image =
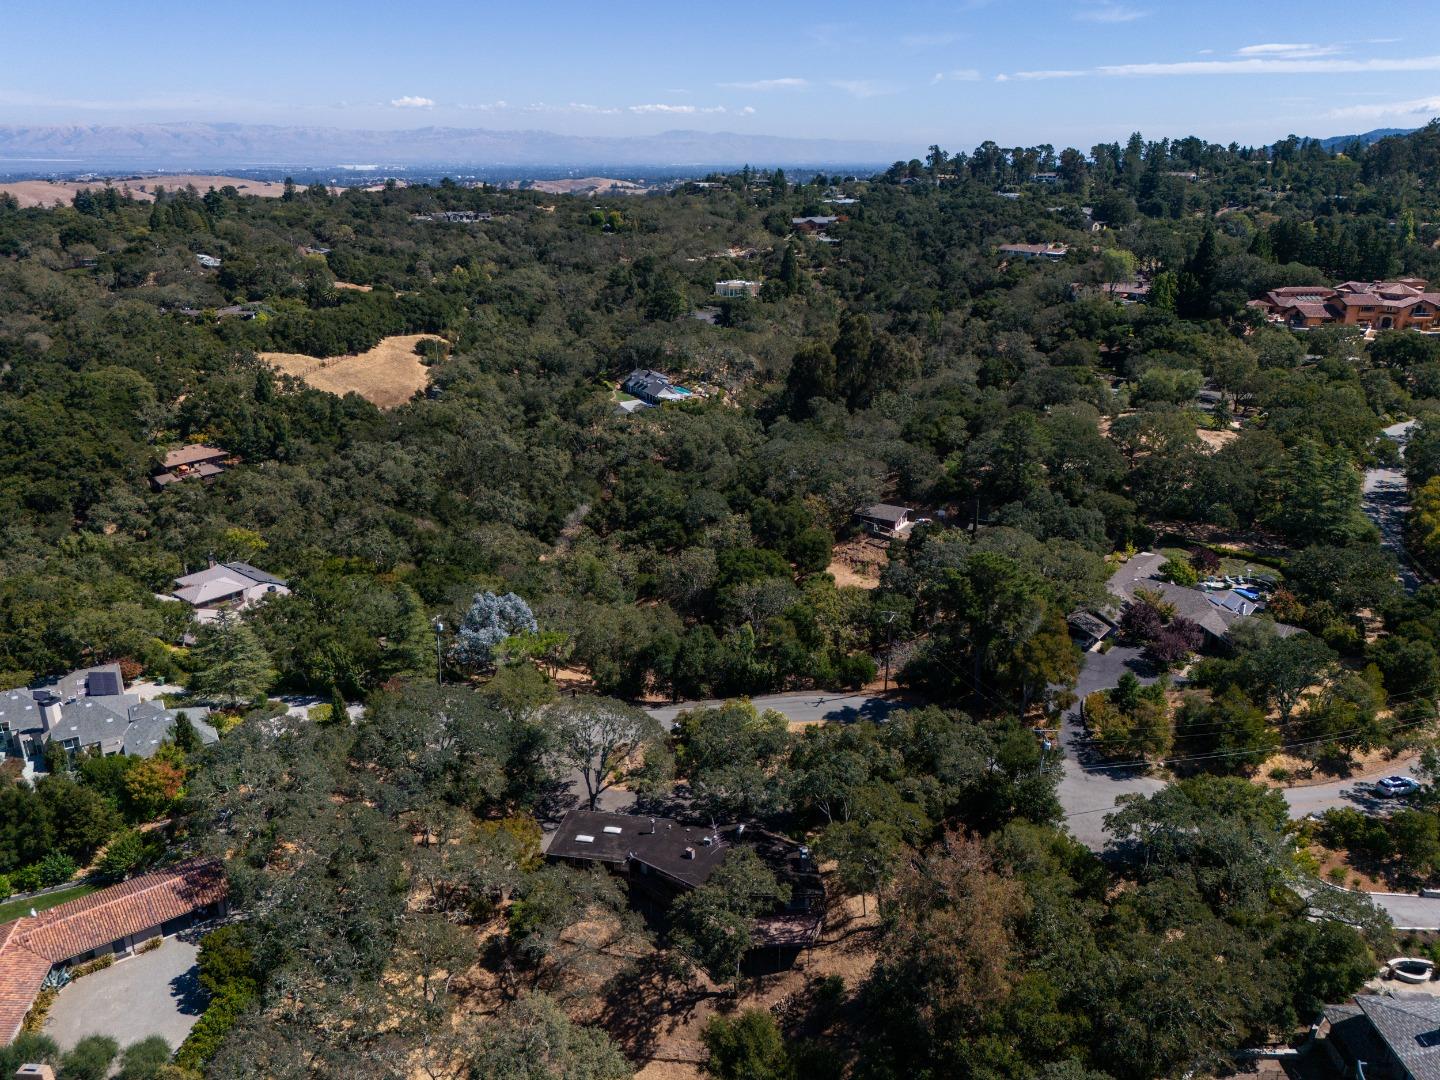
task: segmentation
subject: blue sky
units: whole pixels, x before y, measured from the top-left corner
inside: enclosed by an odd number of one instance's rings
[[[1371,3],[1339,13],[1312,4],[1255,0],[934,0],[797,3],[722,0],[620,5],[553,0],[546,4],[448,0],[419,4],[355,0],[176,7],[121,0],[6,5],[0,27],[0,123],[127,123],[144,121],[219,120],[360,128],[442,126],[545,129],[569,133],[638,134],[680,128],[870,139],[922,149],[931,142],[966,150],[988,136],[1003,144],[1089,145],[1140,130],[1151,136],[1192,134],[1224,142],[1258,143],[1291,133],[1329,135],[1384,126],[1417,126],[1440,112],[1440,18],[1423,3]]]

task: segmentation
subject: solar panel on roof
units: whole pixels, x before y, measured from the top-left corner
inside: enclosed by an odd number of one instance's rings
[[[97,670],[89,673],[86,682],[88,695],[94,696],[119,695],[124,693],[123,683],[119,672],[111,670]]]

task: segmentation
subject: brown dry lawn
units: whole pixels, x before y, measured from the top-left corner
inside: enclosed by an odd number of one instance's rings
[[[258,354],[260,359],[285,374],[300,378],[313,388],[338,395],[354,392],[382,409],[394,408],[409,401],[428,384],[429,370],[415,351],[422,341],[444,341],[434,334],[412,334],[387,337],[365,353],[319,359],[305,354],[264,352]]]
[[[202,193],[212,187],[234,186],[243,195],[254,195],[262,197],[280,197],[283,193],[284,183],[218,175],[198,174],[171,175],[113,179],[109,185],[123,191],[127,188],[136,201],[153,202],[155,187],[161,186],[168,190],[192,185]],[[0,184],[0,191],[15,196],[22,208],[69,205],[78,191],[85,188],[96,190],[106,186],[104,181],[69,181],[25,180]]]

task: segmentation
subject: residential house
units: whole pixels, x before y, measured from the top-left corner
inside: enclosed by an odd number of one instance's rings
[[[714,295],[726,298],[758,297],[762,284],[758,281],[735,279],[736,280],[718,281],[714,283]]]
[[[1297,330],[1329,325],[1356,326],[1366,330],[1411,329],[1426,331],[1440,330],[1440,292],[1428,291],[1428,281],[1418,278],[1404,278],[1387,282],[1343,282],[1332,288],[1312,286],[1290,286],[1269,291],[1264,298],[1250,302],[1249,306],[1263,312],[1272,321]]]
[[[1073,299],[1080,299],[1093,296],[1111,299],[1123,305],[1130,305],[1147,302],[1150,292],[1150,284],[1143,281],[1091,284],[1071,283],[1071,294]]]
[[[39,913],[0,925],[0,1046],[12,1042],[50,973],[109,954],[119,959],[131,956],[147,940],[174,935],[198,921],[224,913],[228,891],[222,865],[213,860],[195,859],[154,871]]]
[[[49,684],[31,688],[19,688],[0,693],[0,758],[13,757],[23,762],[28,773],[44,766],[46,748],[54,742],[72,754],[87,753],[105,756],[120,754],[150,758],[164,741],[171,737],[178,718],[186,717],[204,744],[218,742],[218,732],[208,723],[208,708],[170,708],[158,701],[142,701],[139,695],[126,691],[120,666],[112,664],[75,672]]]
[[[1003,255],[1027,260],[1040,259],[1054,261],[1063,260],[1068,253],[1068,247],[1063,244],[1048,243],[1044,244],[1035,244],[1019,243],[1000,245],[998,250]]]
[[[168,452],[158,463],[151,478],[151,484],[157,491],[182,480],[199,478],[208,482],[224,472],[227,467],[233,464],[235,459],[228,451],[204,444],[190,444]]]
[[[290,591],[285,581],[243,562],[236,561],[219,564],[212,564],[205,569],[176,579],[176,588],[172,596],[191,605],[195,610],[196,620],[203,624],[217,619],[221,610],[240,611],[273,595],[289,595]]]
[[[1080,610],[1070,614],[1066,619],[1072,635],[1083,650],[1088,652],[1095,651],[1117,629],[1111,621],[1094,612]]]
[[[669,402],[683,401],[693,396],[693,392],[683,387],[678,386],[665,374],[649,369],[634,369],[622,384],[621,389],[650,406],[656,406]]]
[[[1031,176],[1031,182],[1044,185],[1051,185],[1058,184],[1061,179],[1060,175],[1056,172],[1037,172]]]
[[[902,538],[908,534],[915,524],[912,515],[913,511],[909,508],[892,504],[879,503],[857,509],[854,516],[865,531],[875,535],[887,538]]]
[[[1326,1005],[1308,1048],[1309,1054],[1320,1053],[1341,1077],[1369,1080],[1440,1080],[1440,998],[1427,993],[1358,994],[1350,1004]]]
[[[1207,646],[1216,651],[1228,651],[1228,632],[1237,624],[1257,616],[1263,607],[1229,590],[1210,593],[1163,580],[1160,571],[1167,557],[1161,553],[1141,552],[1119,567],[1108,582],[1108,589],[1115,602],[1112,621],[1118,621],[1119,609],[1135,598],[1137,591],[1143,589],[1156,593],[1175,608],[1176,614],[1198,624],[1205,632]],[[1299,628],[1276,622],[1272,624],[1282,637],[1302,632]]]
[[[792,228],[805,233],[817,233],[832,225],[836,224],[840,219],[836,216],[808,216],[792,218]]]
[[[814,943],[823,927],[825,892],[820,872],[808,848],[781,836],[743,824],[703,827],[686,825],[672,819],[579,810],[568,812],[549,842],[545,855],[551,861],[582,867],[601,865],[627,881],[633,898],[645,906],[665,907],[676,897],[704,885],[732,851],[746,846],[790,889],[790,900],[754,920],[754,934],[760,946],[797,950]]]

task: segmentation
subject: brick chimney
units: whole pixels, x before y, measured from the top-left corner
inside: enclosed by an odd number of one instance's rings
[[[27,1063],[20,1066],[14,1075],[13,1080],[56,1080],[56,1073],[51,1065],[40,1063]]]

